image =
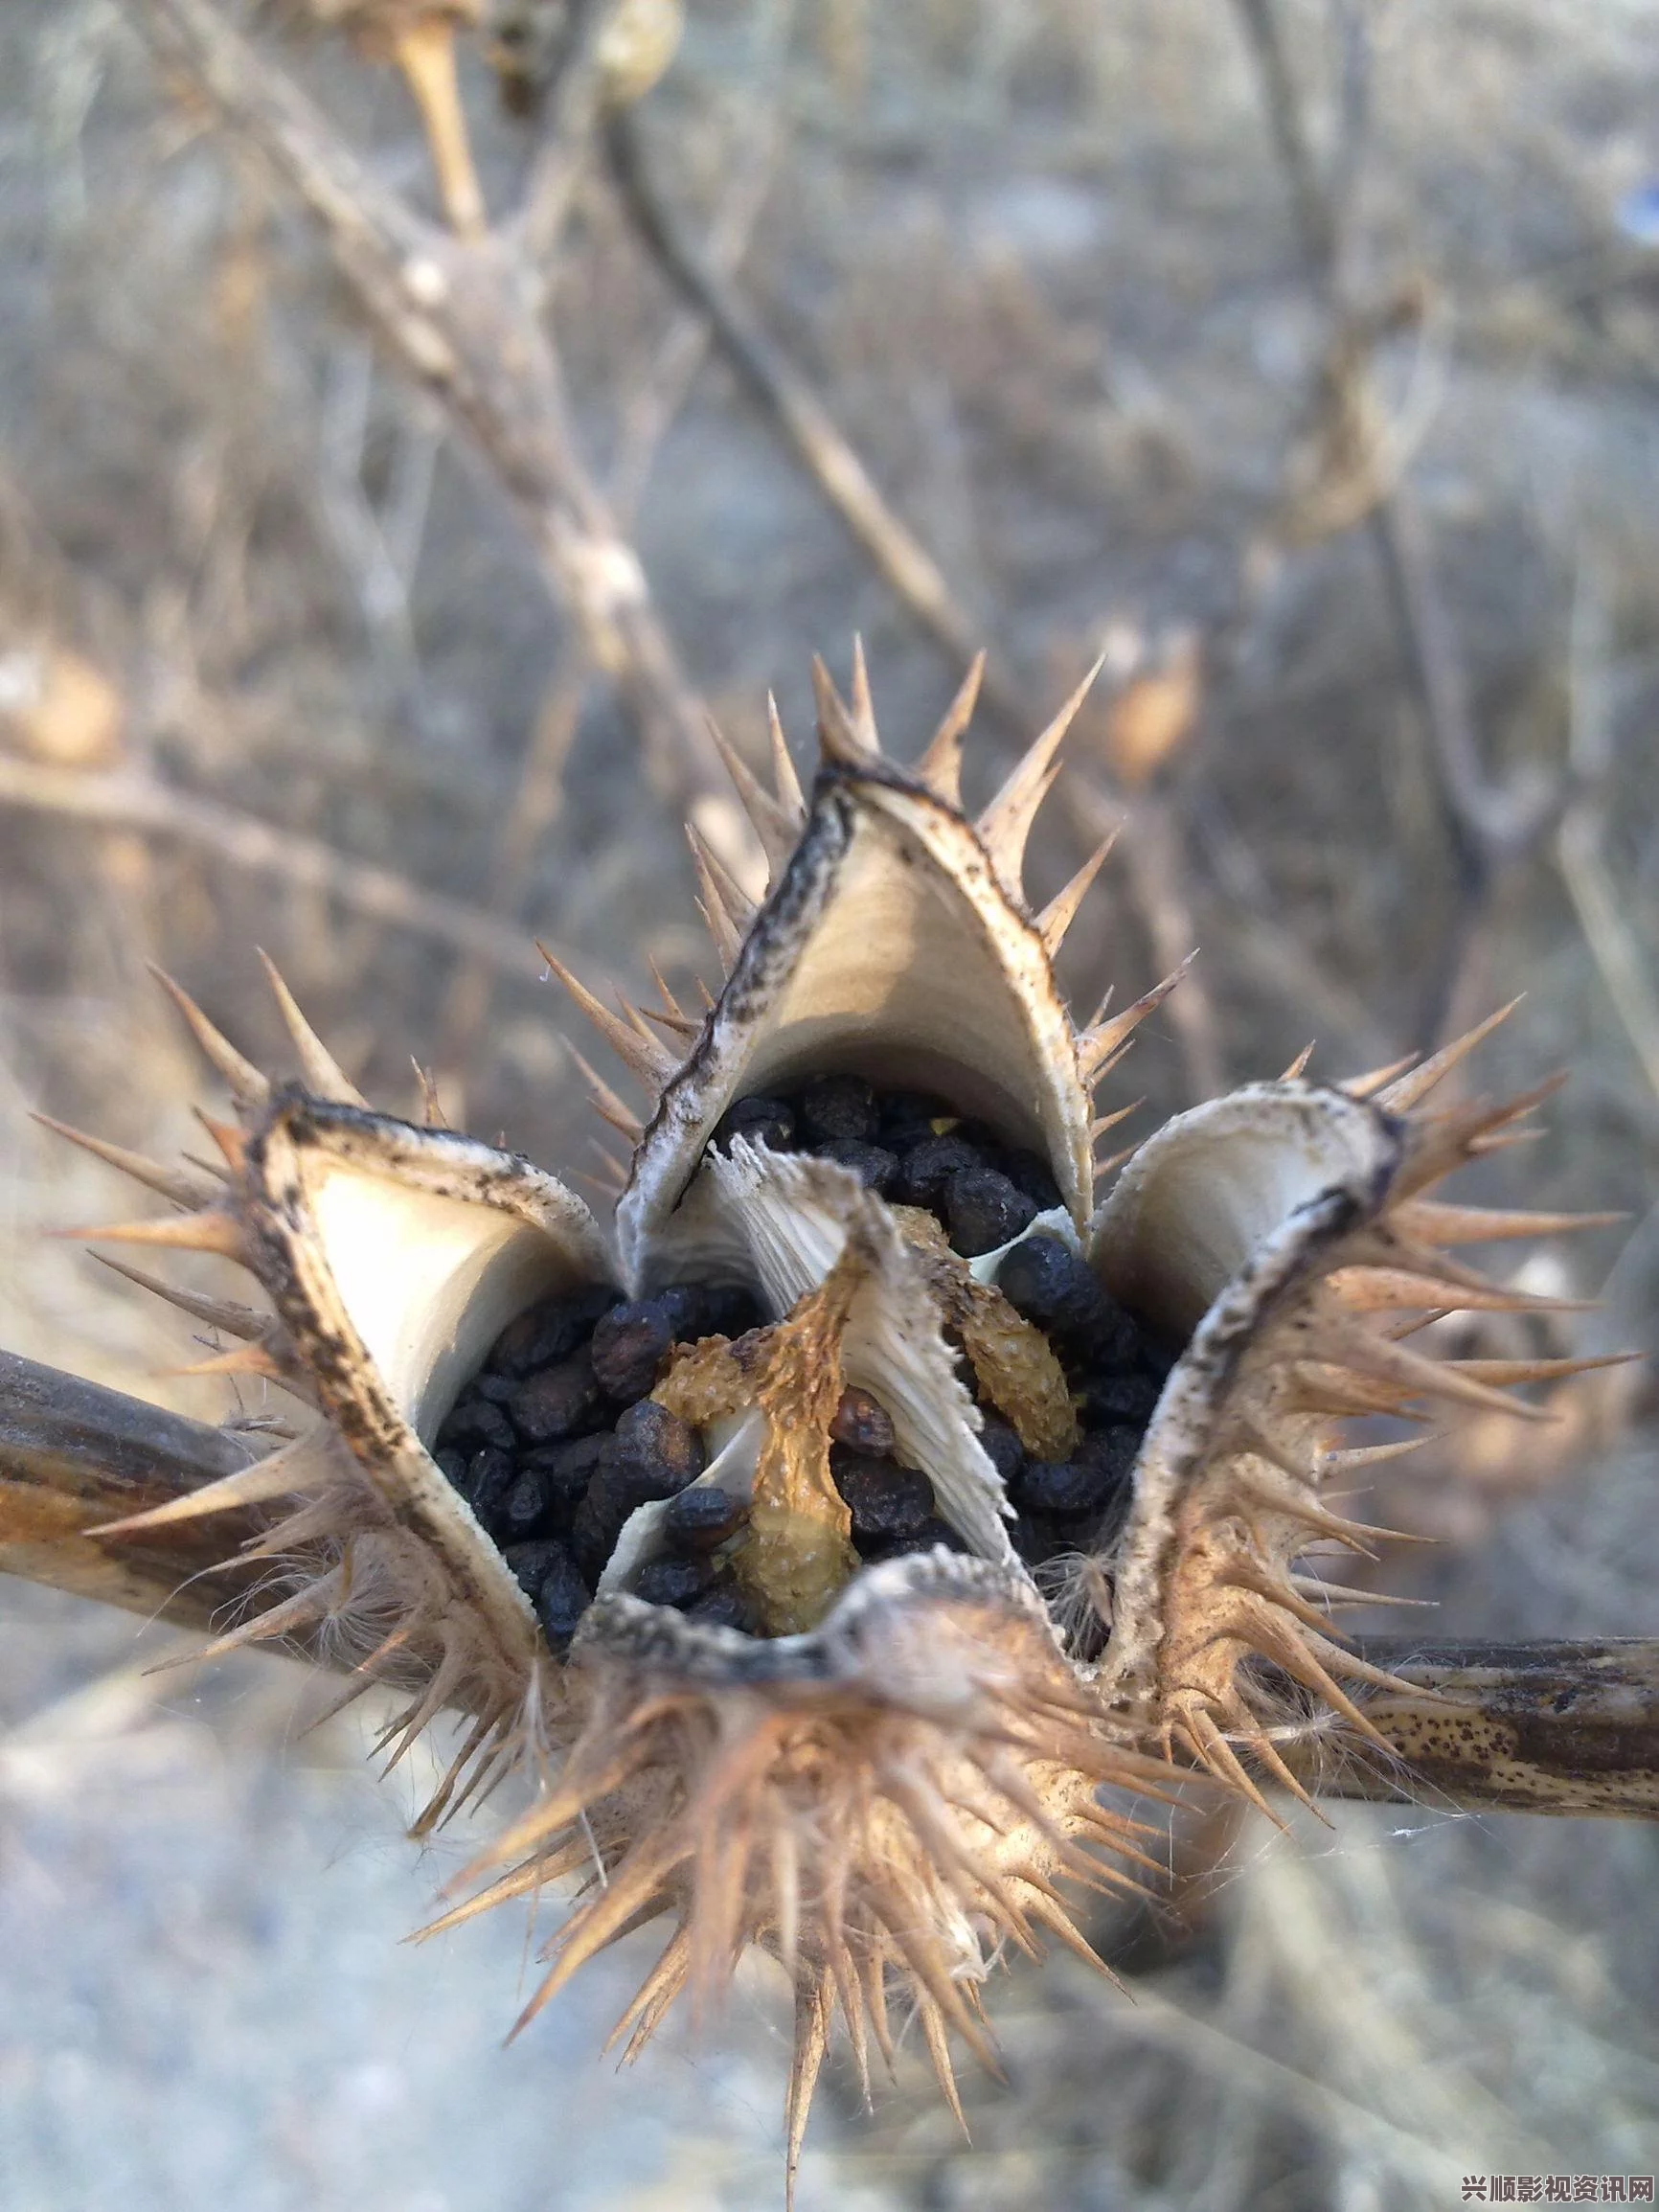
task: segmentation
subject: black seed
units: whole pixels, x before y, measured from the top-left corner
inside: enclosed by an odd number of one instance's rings
[[[559,1441],[590,1431],[602,1418],[601,1391],[586,1349],[555,1365],[542,1369],[518,1384],[510,1405],[513,1424],[527,1444],[537,1445]]]
[[[591,1600],[589,1590],[570,1554],[561,1546],[557,1548],[558,1555],[541,1580],[534,1598],[537,1616],[550,1648],[557,1653],[565,1650]]]
[[[901,1152],[936,1133],[934,1122],[952,1119],[949,1106],[932,1094],[900,1091],[886,1094],[879,1099],[878,1140],[890,1148]]]
[[[862,1455],[880,1458],[891,1453],[895,1440],[893,1422],[885,1409],[865,1390],[851,1387],[844,1390],[831,1422],[830,1433],[833,1441]]]
[[[689,1606],[704,1594],[711,1585],[714,1570],[709,1562],[683,1556],[665,1555],[647,1562],[634,1578],[631,1593],[647,1603],[679,1608]]]
[[[706,1625],[728,1628],[751,1633],[755,1631],[755,1617],[745,1595],[734,1585],[725,1583],[717,1585],[687,1608],[687,1617]]]
[[[862,1543],[859,1548],[866,1563],[875,1564],[882,1561],[909,1556],[932,1550],[941,1545],[959,1553],[966,1548],[955,1532],[942,1519],[930,1517],[920,1527],[908,1534],[873,1541],[867,1550]]]
[[[887,1194],[897,1178],[899,1163],[897,1154],[876,1145],[854,1139],[832,1139],[820,1146],[818,1156],[848,1169],[858,1176],[863,1184],[882,1195]]]
[[[957,1135],[927,1135],[903,1154],[892,1195],[900,1202],[936,1211],[943,1207],[946,1187],[956,1173],[984,1164],[977,1149]]]
[[[733,1285],[698,1285],[696,1288],[696,1304],[692,1325],[685,1331],[686,1336],[717,1335],[735,1338],[759,1326],[763,1318],[755,1297],[746,1289]]]
[[[999,1163],[1003,1171],[1021,1192],[1033,1199],[1039,1211],[1053,1210],[1062,1204],[1061,1193],[1046,1159],[1036,1152],[1029,1150],[1012,1150],[1002,1153]]]
[[[570,1548],[583,1574],[595,1583],[611,1556],[624,1524],[639,1503],[619,1475],[612,1459],[607,1457],[601,1465],[572,1519]]]
[[[1011,1490],[1024,1464],[1024,1452],[1017,1434],[1010,1423],[989,1414],[985,1419],[980,1437],[981,1445],[990,1459],[1006,1491]]]
[[[606,1394],[619,1402],[630,1404],[647,1395],[655,1383],[675,1339],[675,1323],[691,1309],[689,1296],[662,1297],[618,1305],[596,1324],[591,1348],[593,1371]]]
[[[609,1464],[632,1506],[670,1497],[690,1485],[704,1469],[704,1452],[694,1428],[666,1408],[648,1400],[628,1408],[617,1423]]]
[[[494,1539],[502,1503],[516,1478],[517,1468],[513,1454],[487,1446],[469,1460],[462,1492],[479,1521]]]
[[[666,1539],[677,1549],[697,1552],[714,1549],[734,1533],[747,1517],[749,1508],[742,1499],[716,1487],[694,1484],[679,1492],[669,1503],[661,1524]]]
[[[791,1106],[782,1100],[761,1096],[755,1096],[737,1102],[716,1124],[712,1142],[717,1146],[726,1147],[734,1136],[741,1136],[751,1142],[763,1144],[775,1151],[790,1150],[796,1133],[796,1115]]]
[[[945,1217],[952,1247],[966,1257],[978,1256],[1011,1241],[1029,1225],[1037,1211],[1035,1203],[997,1171],[983,1167],[964,1168],[951,1177],[945,1191]]]
[[[1138,1333],[1130,1317],[1102,1289],[1085,1262],[1061,1240],[1040,1234],[1024,1239],[999,1265],[995,1285],[1024,1317],[1063,1341],[1088,1371],[1124,1368],[1130,1363],[1138,1343]]]
[[[1162,1385],[1143,1373],[1109,1370],[1081,1377],[1078,1389],[1082,1418],[1091,1427],[1122,1423],[1145,1429],[1155,1408]]]
[[[879,1118],[872,1086],[862,1079],[852,1075],[831,1075],[818,1078],[805,1087],[800,1098],[800,1118],[805,1136],[815,1150],[835,1139],[870,1141],[875,1136]]]
[[[520,1471],[505,1494],[493,1517],[492,1535],[505,1546],[521,1541],[554,1535],[557,1510],[545,1476],[534,1471]]]
[[[439,1448],[458,1446],[471,1453],[484,1444],[507,1450],[514,1449],[517,1441],[512,1425],[500,1407],[470,1394],[461,1400],[445,1418],[436,1434]]]
[[[851,1512],[853,1536],[859,1539],[877,1540],[913,1533],[926,1522],[934,1505],[932,1489],[925,1475],[915,1470],[902,1468],[890,1460],[868,1457],[836,1445],[830,1451],[831,1475]]]
[[[1131,1425],[1115,1425],[1085,1436],[1079,1444],[1073,1457],[1103,1471],[1116,1491],[1127,1492],[1141,1442],[1140,1432]]]
[[[1064,1462],[1028,1461],[1020,1480],[1018,1504],[1028,1513],[1070,1520],[1101,1514],[1121,1487],[1120,1478],[1109,1460],[1079,1456]]]
[[[1062,1546],[1054,1522],[1021,1513],[1008,1527],[1011,1540],[1016,1553],[1028,1567],[1035,1567],[1047,1562]]]
[[[554,1510],[563,1513],[574,1511],[595,1476],[611,1443],[608,1435],[598,1433],[568,1442],[539,1447],[523,1453],[519,1462],[521,1471],[536,1472],[546,1484]]]
[[[486,1364],[508,1377],[521,1377],[568,1357],[588,1336],[597,1318],[620,1298],[619,1291],[604,1286],[589,1286],[574,1292],[566,1292],[541,1301],[510,1324],[497,1339]]]
[[[469,1395],[474,1395],[491,1403],[504,1405],[511,1398],[516,1386],[514,1379],[508,1376],[484,1372],[475,1377],[469,1387]]]
[[[564,1546],[553,1540],[536,1540],[515,1544],[503,1551],[506,1562],[527,1596],[534,1602],[546,1576],[561,1562],[569,1565],[569,1555]]]
[[[436,1463],[452,1488],[459,1491],[465,1487],[467,1463],[467,1457],[461,1449],[451,1448],[438,1450],[434,1454]]]

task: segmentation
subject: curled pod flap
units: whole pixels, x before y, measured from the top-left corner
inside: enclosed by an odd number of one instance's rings
[[[1370,1734],[1343,1681],[1396,1685],[1344,1646],[1326,1609],[1346,1593],[1294,1568],[1299,1556],[1319,1539],[1365,1552],[1384,1534],[1334,1514],[1319,1498],[1326,1482],[1410,1448],[1410,1443],[1331,1449],[1332,1427],[1349,1416],[1393,1415],[1418,1421],[1423,1402],[1467,1402],[1529,1417],[1536,1410],[1500,1393],[1473,1363],[1435,1360],[1404,1340],[1414,1319],[1473,1303],[1524,1309],[1538,1302],[1489,1284],[1434,1246],[1443,1213],[1452,1237],[1467,1232],[1469,1214],[1421,1203],[1421,1191],[1468,1158],[1531,1101],[1406,1117],[1345,1094],[1292,1082],[1254,1086],[1177,1118],[1142,1149],[1094,1223],[1094,1263],[1108,1288],[1128,1307],[1187,1343],[1167,1382],[1136,1465],[1131,1516],[1112,1560],[1112,1623],[1096,1678],[1109,1707],[1180,1744],[1227,1782],[1262,1802],[1237,1751],[1243,1745],[1288,1789],[1303,1793],[1273,1749],[1272,1724],[1288,1717],[1253,1662],[1266,1661]],[[1383,1329],[1378,1316],[1411,1316]]]
[[[736,1098],[844,1069],[897,1086],[932,1090],[1047,1156],[1075,1219],[1085,1220],[1091,1201],[1090,1111],[1072,1024],[1055,982],[1044,936],[1010,896],[984,842],[952,804],[874,756],[855,765],[831,761],[820,773],[804,832],[736,952],[731,974],[685,1064],[670,1077],[635,1154],[617,1218],[622,1259],[632,1282],[665,1280],[659,1243],[718,1119]]]

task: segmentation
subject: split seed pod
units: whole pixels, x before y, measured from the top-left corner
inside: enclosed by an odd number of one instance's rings
[[[270,1378],[309,1408],[297,1437],[247,1471],[109,1532],[260,1504],[279,1595],[211,1649],[299,1634],[405,1700],[382,1741],[395,1760],[443,1713],[467,1724],[422,1830],[522,1767],[542,1781],[439,1927],[566,1879],[580,1884],[527,2018],[589,1957],[647,1922],[666,1923],[665,1948],[617,2032],[638,2049],[683,1990],[713,1997],[751,1944],[781,1960],[796,1995],[790,2178],[818,2069],[837,2013],[867,2086],[869,2042],[891,2054],[890,2006],[915,2018],[954,2104],[950,2033],[989,2060],[980,1986],[999,1946],[1085,1948],[1065,1885],[1132,1884],[1144,1859],[1130,1803],[1196,1770],[1261,1805],[1264,1784],[1301,1790],[1273,1748],[1277,1724],[1324,1705],[1368,1730],[1354,1689],[1391,1683],[1344,1644],[1303,1556],[1313,1541],[1366,1550],[1376,1534],[1333,1511],[1321,1493],[1382,1454],[1332,1441],[1343,1417],[1499,1402],[1525,1364],[1431,1360],[1409,1340],[1417,1320],[1455,1308],[1536,1304],[1488,1283],[1447,1248],[1569,1223],[1444,1204],[1427,1195],[1448,1173],[1492,1147],[1534,1100],[1432,1110],[1423,1102],[1486,1028],[1426,1061],[1331,1089],[1290,1074],[1197,1107],[1153,1134],[1098,1200],[1091,1095],[1174,981],[1079,1030],[1057,992],[1051,962],[1103,854],[1037,916],[1021,892],[1022,854],[1079,691],[973,824],[961,812],[958,769],[973,678],[911,769],[881,754],[860,657],[849,706],[819,670],[820,772],[804,796],[775,721],[773,787],[730,760],[772,871],[758,907],[693,838],[706,914],[728,975],[707,1014],[606,1007],[558,972],[648,1094],[639,1115],[601,1083],[596,1103],[632,1145],[610,1243],[581,1199],[518,1156],[366,1106],[272,975],[304,1081],[276,1087],[174,992],[236,1104],[217,1174],[169,1170],[87,1141],[184,1210],[96,1236],[226,1254],[258,1278],[271,1313],[175,1293],[187,1310],[239,1340],[204,1367]],[[491,1348],[547,1310],[586,1316],[575,1365],[580,1451],[546,1463],[598,1470],[571,1542],[590,1547],[569,1648],[443,1438]],[[693,1311],[703,1294],[751,1299],[758,1326],[683,1332],[620,1418],[594,1382],[608,1300],[632,1316]],[[881,1146],[793,1139],[785,1108],[835,1078],[910,1113],[904,1183],[882,1196]],[[1144,1349],[1107,1420],[1124,1478],[1108,1508],[1079,1518],[1065,1482],[1095,1478],[1087,1385],[1109,1321]],[[920,1536],[872,1549],[843,1442],[850,1408],[882,1443],[876,1488],[932,1500]],[[729,1610],[661,1600],[677,1528],[712,1529]],[[989,1250],[951,1214],[965,1174],[1012,1191],[993,1157],[1035,1182]],[[670,1483],[619,1490],[625,1429],[644,1424],[695,1447]],[[1070,1321],[1039,1326],[1010,1289],[1034,1246],[1069,1281]],[[920,1158],[956,1160],[943,1217]]]

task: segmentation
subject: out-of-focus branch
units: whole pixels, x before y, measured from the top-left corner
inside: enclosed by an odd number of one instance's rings
[[[1366,1657],[1421,1688],[1422,1695],[1373,1694],[1364,1710],[1399,1759],[1396,1766],[1339,1720],[1289,1733],[1277,1745],[1289,1767],[1324,1797],[1659,1818],[1659,1640],[1461,1646],[1370,1638],[1360,1648]],[[254,1438],[200,1424],[0,1352],[0,1570],[193,1627],[205,1628],[230,1604],[257,1611],[262,1600],[258,1568],[222,1562],[261,1524],[254,1514],[181,1522],[147,1537],[95,1539],[86,1529],[188,1493],[259,1456]]]
[[[638,235],[667,280],[706,320],[720,353],[902,604],[958,665],[966,668],[981,643],[975,626],[960,605],[937,561],[884,497],[856,451],[807,381],[751,313],[725,274],[691,241],[655,188],[636,119],[625,109],[609,118],[603,137],[622,200]],[[1000,718],[1021,731],[1030,718],[1020,699],[988,669],[981,696]]]
[[[693,814],[715,806],[727,839],[737,818],[700,705],[655,609],[644,570],[580,458],[557,353],[536,310],[539,283],[517,237],[508,233],[458,239],[423,221],[367,170],[301,88],[225,21],[208,0],[137,0],[133,14],[162,62],[254,148],[322,230],[336,268],[386,350],[462,423],[524,523],[553,591],[573,615],[593,662],[621,684],[640,720],[653,780],[666,795]]]
[[[1421,1026],[1428,1039],[1442,1028],[1457,997],[1457,980],[1497,878],[1536,852],[1570,802],[1571,779],[1527,776],[1501,789],[1487,779],[1462,651],[1434,568],[1429,537],[1415,498],[1400,473],[1375,467],[1363,451],[1345,453],[1342,465],[1369,482],[1359,502],[1344,502],[1349,520],[1365,519],[1378,558],[1404,669],[1422,718],[1458,876],[1459,921],[1449,935],[1453,951],[1432,980]],[[1265,115],[1288,190],[1308,286],[1329,316],[1320,401],[1340,444],[1365,445],[1381,415],[1373,385],[1372,352],[1388,319],[1364,310],[1349,285],[1347,224],[1365,125],[1369,70],[1363,0],[1351,0],[1343,11],[1341,135],[1329,171],[1316,159],[1274,0],[1236,0],[1240,25],[1258,74]]]
[[[82,772],[0,755],[0,810],[15,808],[181,842],[243,871],[270,877],[287,885],[323,892],[352,911],[449,946],[494,969],[522,975],[533,972],[534,950],[528,936],[489,913],[422,887],[375,863],[351,856],[321,841],[275,827],[239,810],[172,787],[142,772]]]
[[[1315,1794],[1464,1808],[1659,1819],[1659,1641],[1648,1639],[1470,1646],[1366,1638],[1364,1657],[1421,1688],[1422,1696],[1377,1692],[1363,1699],[1363,1711],[1403,1764],[1395,1767],[1340,1720],[1275,1744],[1287,1765]]]

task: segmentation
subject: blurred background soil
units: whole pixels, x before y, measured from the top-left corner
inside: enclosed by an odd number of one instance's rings
[[[165,1372],[193,1357],[183,1322],[47,1231],[132,1211],[119,1178],[37,1128],[37,1109],[166,1156],[214,1095],[145,968],[159,960],[257,1060],[286,1064],[253,948],[263,946],[357,1083],[399,1111],[427,1067],[452,1118],[559,1169],[602,1173],[569,1018],[530,941],[635,992],[717,982],[678,818],[687,800],[740,875],[748,861],[685,736],[705,701],[747,759],[762,760],[769,688],[807,772],[813,650],[844,680],[860,631],[889,750],[913,755],[982,641],[994,681],[967,772],[976,800],[1103,647],[1107,661],[1033,847],[1032,893],[1051,897],[1114,820],[1126,826],[1062,957],[1075,1002],[1131,996],[1201,948],[1102,1105],[1147,1101],[1117,1143],[1219,1086],[1279,1074],[1307,1040],[1332,1079],[1431,1043],[1525,991],[1473,1080],[1506,1091],[1570,1070],[1537,1142],[1485,1164],[1467,1195],[1627,1218],[1505,1264],[1532,1288],[1602,1302],[1480,1348],[1651,1348],[1659,1301],[1659,12],[1649,0],[693,0],[678,54],[610,129],[764,349],[808,390],[949,585],[946,615],[919,621],[658,262],[599,133],[573,122],[572,69],[528,90],[505,8],[461,44],[462,88],[486,205],[505,216],[534,179],[563,218],[532,269],[569,388],[571,446],[638,557],[673,653],[682,732],[646,747],[627,670],[603,669],[490,454],[380,346],[325,244],[250,144],[146,49],[150,0],[7,0],[0,44],[0,1343],[211,1419],[261,1404]],[[400,1835],[415,1778],[376,1782],[354,1718],[305,1734],[305,1683],[282,1662],[148,1675],[177,1637],[15,1583],[0,1590],[0,2201],[10,2209],[464,2211],[778,2202],[784,2039],[779,1994],[758,1968],[718,2034],[674,2025],[629,2073],[598,2055],[641,1960],[607,1961],[503,2051],[527,1971],[526,1929],[504,1913],[425,1949],[401,1949],[466,1842],[422,1857]],[[1651,2173],[1659,2163],[1659,1848],[1651,1828],[1456,1815],[1429,1804],[1184,1833],[1172,1899],[1101,1926],[1123,1985],[1021,1966],[991,1994],[1010,2081],[969,2085],[969,2151],[910,2054],[874,2122],[832,2081],[814,2118],[802,2205],[1382,2210],[1457,2202],[1466,2173]],[[1388,1580],[1439,1601],[1437,1636],[1659,1634],[1652,1395],[1640,1366],[1561,1386],[1549,1428],[1472,1422],[1390,1473],[1377,1516],[1442,1540]],[[426,141],[382,46],[276,9],[235,19],[383,184],[439,221]]]

